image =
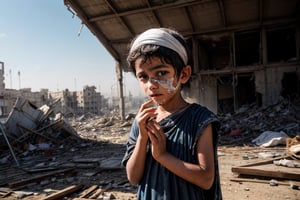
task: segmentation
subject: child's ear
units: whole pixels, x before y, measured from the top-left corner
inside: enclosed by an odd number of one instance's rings
[[[187,66],[183,68],[181,72],[180,79],[181,83],[186,83],[189,79],[191,75],[191,67],[192,66],[188,65]]]

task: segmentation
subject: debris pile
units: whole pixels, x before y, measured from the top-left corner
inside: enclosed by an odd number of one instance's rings
[[[115,143],[125,144],[128,136],[129,130],[131,126],[133,118],[129,118],[124,121],[120,119],[119,114],[116,110],[114,110],[102,116],[96,115],[89,113],[73,118],[68,118],[68,123],[76,130],[78,135],[82,138],[99,141],[99,140],[103,141],[104,137],[108,141]]]
[[[125,170],[120,163],[125,151],[125,145],[131,124],[131,120],[123,121],[118,118],[118,113],[113,111],[105,116],[98,116],[88,113],[81,116],[69,118],[64,118],[61,113],[54,113],[56,103],[49,106],[45,105],[38,108],[25,99],[19,98],[5,123],[1,124],[2,130],[0,133],[0,146],[2,150],[0,156],[0,197],[4,198],[9,197],[13,199],[18,199],[39,194],[38,199],[42,198],[47,199],[60,199],[64,196],[72,196],[72,198],[91,198],[114,199],[114,195],[110,191],[117,190],[131,191],[137,189],[128,183],[126,176]],[[44,188],[52,188],[47,190]]]
[[[260,147],[259,152],[249,151],[249,153],[242,156],[242,160],[249,160],[249,163],[238,166],[232,166],[231,171],[238,175],[239,178],[232,178],[231,181],[240,182],[246,182],[267,183],[271,186],[283,185],[287,185],[294,189],[299,190],[300,172],[300,101],[292,103],[286,100],[283,100],[278,103],[265,108],[259,108],[255,105],[242,107],[237,113],[221,116],[222,125],[221,130],[220,146],[238,146]]]
[[[44,104],[42,107],[38,108],[27,100],[23,98],[19,97],[16,102],[7,119],[1,126],[2,127],[1,132],[2,137],[0,137],[0,148],[3,149],[7,148],[7,146],[12,146],[18,150],[28,150],[35,145],[33,144],[40,145],[46,143],[60,144],[63,139],[79,139],[79,138],[74,128],[69,125],[60,113],[55,114],[53,110],[57,102],[56,102],[50,106]]]
[[[247,106],[241,107],[238,111],[233,114],[228,114],[220,116],[221,120],[221,132],[220,145],[255,145],[252,141],[256,138],[261,134],[267,131],[278,132],[282,132],[286,134],[292,138],[300,134],[300,99],[292,103],[285,99],[284,99],[276,104],[266,107],[258,107],[254,104]]]
[[[0,159],[0,198],[18,199],[35,196],[39,199],[118,199],[113,191],[122,191],[131,195],[135,194],[136,188],[128,183],[125,170],[120,163],[126,149],[126,143],[134,115],[127,116],[125,122],[119,118],[119,113],[115,110],[102,116],[87,113],[83,115],[66,118],[60,113],[55,113],[56,103],[38,108],[26,100],[19,98],[5,123],[1,124],[0,137],[0,146],[1,150]],[[257,159],[254,163],[231,167],[232,172],[242,175],[251,175],[267,177],[272,180],[243,179],[239,178],[231,180],[239,182],[249,182],[255,180],[262,183],[285,184],[278,177],[299,181],[299,161],[291,161],[283,148],[276,154],[265,152],[266,143],[262,142],[258,147],[257,138],[264,135],[271,136],[279,135],[278,144],[282,145],[286,141],[290,141],[288,147],[299,144],[297,139],[292,139],[300,134],[300,104],[293,104],[285,100],[276,104],[265,108],[259,108],[254,105],[242,107],[237,113],[221,116],[220,148],[227,148],[234,146],[256,146],[257,152],[249,150],[255,156],[244,155],[240,158],[244,160]],[[298,147],[290,149],[295,155],[299,156],[296,151]],[[127,196],[122,199],[134,199],[134,196]],[[293,183],[293,188],[298,188],[298,184]]]

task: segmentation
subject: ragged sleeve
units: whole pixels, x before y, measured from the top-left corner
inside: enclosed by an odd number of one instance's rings
[[[122,160],[122,165],[125,167],[127,163],[127,162],[132,154],[135,147],[137,138],[139,133],[138,129],[138,125],[135,119],[134,121],[131,128],[130,132],[129,137],[126,144],[126,151],[124,156]]]

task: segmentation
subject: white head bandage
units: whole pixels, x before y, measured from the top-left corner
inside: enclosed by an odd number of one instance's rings
[[[186,66],[188,61],[186,49],[185,48],[177,39],[167,32],[161,29],[157,28],[153,28],[148,30],[144,32],[136,38],[132,45],[130,50],[130,54],[142,45],[147,44],[152,44],[165,47],[177,52],[183,61]]]

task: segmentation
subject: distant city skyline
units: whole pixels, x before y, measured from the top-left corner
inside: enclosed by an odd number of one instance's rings
[[[70,87],[66,87],[60,88],[57,84],[57,88],[51,87],[50,88],[44,87],[39,87],[41,88],[36,87],[26,86],[27,87],[22,86],[21,73],[21,71],[17,71],[14,75],[11,68],[8,73],[6,69],[5,70],[5,76],[4,74],[5,80],[5,88],[8,89],[13,89],[17,90],[30,88],[32,92],[37,92],[43,89],[48,89],[50,93],[51,92],[63,91],[63,90],[67,89],[71,91],[78,91],[82,90],[85,86],[94,86],[96,87],[96,91],[101,93],[106,96],[117,96],[119,91],[119,86],[117,82],[112,82],[112,84],[111,85],[107,85],[101,86],[99,83],[98,85],[88,84],[77,86],[77,80],[78,79],[74,78],[74,85]],[[133,91],[132,88],[127,88],[126,82],[128,82],[126,79],[130,76],[131,76],[129,82],[133,84],[137,84],[137,81],[132,79],[133,75],[134,74],[126,73],[123,74],[124,78],[124,95],[128,95],[130,93],[136,96],[142,96],[143,94],[139,91]],[[102,90],[102,87],[104,87],[104,90]]]
[[[68,11],[62,0],[47,1],[33,0],[21,1],[11,0],[1,2],[0,13],[0,61],[4,62],[5,78],[5,85],[7,89],[32,88],[32,91],[40,91],[40,89],[48,89],[51,91],[60,91],[66,89],[73,91],[79,90],[86,86],[95,86],[100,92],[106,96],[111,95],[114,89],[117,89],[117,80],[115,72],[115,64],[114,60],[96,37],[90,31],[86,26],[81,27],[81,22],[79,18]],[[131,73],[123,73],[124,81],[124,94],[128,95],[129,92],[136,96],[141,94],[137,82]]]

